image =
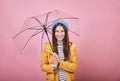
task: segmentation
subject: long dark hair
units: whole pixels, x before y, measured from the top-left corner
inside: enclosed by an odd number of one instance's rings
[[[58,47],[57,42],[57,38],[55,36],[55,30],[57,26],[62,26],[65,32],[65,36],[63,40],[63,48],[64,58],[65,56],[64,60],[68,60],[70,55],[70,49],[69,42],[69,38],[68,31],[64,24],[60,23],[56,23],[58,24],[54,25],[52,32],[52,41],[54,53],[55,51],[58,55],[58,50],[57,45]]]

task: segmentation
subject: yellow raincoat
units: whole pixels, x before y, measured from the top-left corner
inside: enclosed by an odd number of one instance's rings
[[[47,72],[46,81],[59,81],[58,78],[58,70],[53,70],[53,64],[54,60],[53,53],[52,51],[49,43],[47,43],[42,51],[41,58],[41,66],[40,67],[42,71]],[[75,45],[76,44],[72,43],[70,45],[70,50],[71,54],[70,52],[70,57],[68,61],[61,60],[60,63],[59,69],[60,68],[64,70],[65,70],[66,74],[66,78],[67,80],[65,81],[75,81],[74,71],[75,72],[77,70],[78,66],[78,61],[76,51]]]

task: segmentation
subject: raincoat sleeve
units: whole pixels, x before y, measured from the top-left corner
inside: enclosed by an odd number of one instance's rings
[[[51,51],[47,50],[49,46],[47,45],[49,44],[45,45],[45,47],[42,51],[41,56],[41,66],[40,67],[42,71],[49,73],[54,73],[55,71],[53,69],[53,64],[51,63],[49,63],[50,52]]]
[[[78,61],[76,52],[75,45],[73,42],[71,46],[70,47],[71,56],[70,54],[70,60],[67,61],[61,60],[60,63],[59,69],[60,68],[66,71],[71,72],[75,72],[77,70],[78,66]]]

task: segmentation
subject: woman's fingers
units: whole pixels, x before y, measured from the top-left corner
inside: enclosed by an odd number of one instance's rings
[[[55,52],[53,53],[54,57],[57,61],[58,63],[60,61],[59,57]]]
[[[59,57],[56,53],[55,55],[58,62],[60,61]]]

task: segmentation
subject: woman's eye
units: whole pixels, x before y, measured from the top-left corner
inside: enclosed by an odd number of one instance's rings
[[[58,32],[60,31],[56,31],[54,32]]]
[[[57,31],[54,32],[64,32],[64,30],[60,31],[55,30]]]

